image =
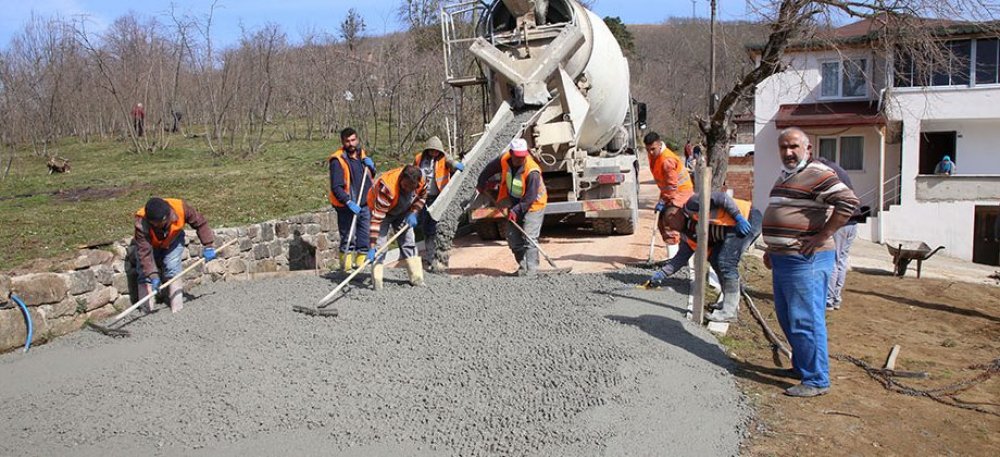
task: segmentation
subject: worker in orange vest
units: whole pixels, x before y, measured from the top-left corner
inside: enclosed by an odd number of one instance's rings
[[[429,271],[443,271],[447,267],[440,262],[435,260],[435,254],[437,238],[437,222],[430,215],[427,209],[435,200],[448,183],[452,175],[457,171],[464,171],[464,166],[461,162],[450,159],[445,155],[443,142],[435,135],[428,140],[423,150],[415,155],[414,165],[420,168],[427,183],[427,202],[425,208],[421,211],[419,220],[424,236],[423,262]]]
[[[500,173],[500,185],[496,201],[506,216],[509,224],[519,224],[530,239],[537,244],[544,217],[544,212],[547,202],[547,194],[540,167],[530,154],[527,143],[524,139],[516,138],[510,144],[508,150],[498,158],[489,163],[479,176],[477,187],[480,193],[486,194],[489,178]],[[526,239],[524,234],[515,227],[507,227],[506,234],[508,244],[519,266],[518,275],[536,275],[539,263],[539,255],[537,247]]]
[[[655,132],[650,132],[644,138],[644,143],[648,156],[649,166],[660,192],[658,201],[654,209],[658,215],[657,226],[668,248],[668,257],[673,257],[677,251],[677,246],[680,241],[680,234],[676,231],[669,228],[665,221],[666,209],[669,207],[680,208],[694,192],[693,185],[690,175],[684,164],[684,160],[679,157],[665,145],[660,136]]]
[[[417,253],[414,231],[418,224],[418,216],[425,206],[427,195],[427,187],[419,166],[408,165],[384,172],[376,181],[368,195],[367,203],[371,211],[371,221],[369,238],[371,241],[366,260],[373,263],[372,278],[376,290],[382,290],[384,273],[383,256],[376,258],[378,246],[384,246],[391,234],[401,230],[408,230],[397,242],[400,250],[400,257],[404,261],[409,274],[409,283],[414,286],[423,286],[423,271],[420,258]]]
[[[192,207],[182,200],[153,197],[135,213],[134,234],[133,242],[139,283],[138,294],[140,299],[151,293],[158,293],[161,285],[161,272],[164,281],[174,278],[182,271],[181,261],[185,246],[184,226],[189,225],[194,228],[203,247],[202,254],[207,263],[217,257],[213,246],[214,234],[204,217]],[[168,299],[172,312],[179,312],[183,307],[183,281],[179,277],[168,287]],[[147,311],[152,311],[155,305],[153,299],[147,303]]]
[[[732,198],[723,192],[712,192],[710,202],[710,217],[708,235],[709,261],[712,267],[719,275],[724,294],[721,309],[716,309],[706,317],[710,320],[720,322],[730,322],[735,320],[740,296],[740,280],[738,266],[742,255],[761,232],[762,212],[752,207],[750,202]],[[693,194],[681,208],[669,207],[664,218],[668,227],[680,233],[683,240],[676,255],[672,256],[664,266],[653,274],[649,281],[653,285],[660,285],[667,278],[686,265],[697,248],[697,226],[700,204],[697,194]]]
[[[357,133],[353,128],[347,127],[340,132],[342,147],[331,154],[329,161],[330,188],[328,198],[336,212],[340,244],[339,248],[341,270],[348,272],[364,263],[365,253],[370,242],[369,238],[371,214],[366,197],[371,187],[376,171],[374,162],[361,147]],[[350,232],[352,226],[355,232]]]

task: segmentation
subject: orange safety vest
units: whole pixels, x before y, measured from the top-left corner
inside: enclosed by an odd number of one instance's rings
[[[185,224],[185,214],[183,206],[183,201],[179,199],[172,199],[168,198],[164,199],[169,205],[177,217],[170,223],[166,237],[162,239],[158,238],[154,230],[151,226],[148,232],[150,237],[150,241],[153,248],[158,249],[165,249],[169,247],[179,234],[183,233],[183,229]],[[145,219],[145,207],[142,207],[135,213],[137,217]]]
[[[501,201],[512,196],[519,199],[523,197],[524,193],[523,185],[527,180],[529,174],[534,171],[538,171],[540,182],[537,199],[529,206],[529,212],[543,211],[547,203],[547,194],[545,186],[542,180],[542,171],[540,167],[530,155],[526,157],[521,173],[520,178],[521,187],[519,193],[514,184],[514,180],[510,168],[509,162],[511,155],[508,150],[501,158],[501,179],[498,197],[498,201]]]
[[[350,169],[344,156],[344,151],[342,148],[333,152],[327,161],[331,163],[334,159],[338,161],[342,170],[345,182],[344,189],[350,195],[351,182]],[[331,189],[328,193],[328,197],[331,204],[335,207],[346,207],[346,202],[339,202],[332,191]],[[362,149],[360,152],[360,157],[362,160],[367,157],[366,152]]]
[[[736,225],[735,219],[726,211],[722,208],[717,208],[713,210],[710,209],[710,216],[709,225],[731,227]],[[733,199],[743,217],[749,220],[752,203],[748,201],[739,199]],[[688,236],[684,236],[685,240],[692,249],[697,249],[697,243]],[[698,220],[698,213],[688,215],[695,224]]]
[[[443,153],[435,160],[434,175],[434,181],[437,187],[438,191],[442,190],[448,184],[451,175],[447,165],[447,161]],[[416,153],[414,164],[415,166],[420,167],[424,152]]]
[[[380,182],[388,188],[392,194],[391,202],[389,207],[386,212],[396,207],[400,196],[399,187],[399,181],[404,167],[400,167],[385,172],[375,181],[368,194],[367,199],[368,207],[373,209],[376,208],[375,202],[376,202]],[[425,179],[421,178],[416,192],[425,185]]]
[[[661,196],[666,193],[673,192],[693,192],[693,185],[688,172],[684,165],[684,161],[679,158],[674,152],[664,145],[661,153],[655,156],[652,154],[648,154],[650,168],[656,182],[661,192]],[[666,171],[664,168],[664,162],[669,158],[674,159],[677,164],[675,168],[678,175],[678,183],[676,187],[669,187],[665,185],[666,179]]]

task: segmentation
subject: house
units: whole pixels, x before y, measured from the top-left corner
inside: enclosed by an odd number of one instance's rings
[[[777,137],[779,130],[796,125],[809,135],[814,154],[834,160],[848,172],[863,206],[868,206],[870,217],[859,228],[859,237],[882,243],[915,239],[933,246],[943,245],[950,256],[985,264],[1000,265],[1000,248],[992,233],[1000,208],[1000,56],[1000,39],[966,23],[948,23],[940,36],[949,62],[928,72],[904,55],[883,56],[865,39],[874,30],[869,19],[835,29],[827,45],[791,46],[786,54],[787,70],[771,77],[758,86],[755,102],[755,176],[758,183],[753,192],[755,202],[764,202],[781,166],[778,155]],[[934,176],[934,167],[947,154],[957,163],[953,176]]]

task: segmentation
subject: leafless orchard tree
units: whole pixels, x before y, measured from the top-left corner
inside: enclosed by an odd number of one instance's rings
[[[786,69],[785,52],[792,46],[809,43],[822,44],[836,49],[844,44],[824,32],[828,31],[835,21],[871,19],[874,26],[867,40],[878,54],[889,59],[899,51],[918,57],[927,65],[939,65],[951,51],[942,48],[938,36],[946,27],[939,22],[927,22],[927,18],[967,21],[983,28],[983,32],[996,34],[996,25],[993,21],[998,11],[997,2],[988,0],[876,0],[863,2],[850,0],[768,0],[748,2],[771,28],[765,44],[761,47],[754,66],[736,79],[727,92],[721,94],[715,110],[708,116],[699,116],[697,122],[708,150],[708,160],[713,169],[712,187],[720,188],[725,181],[729,143],[734,135],[732,118],[737,107],[751,98],[759,84],[769,77]]]

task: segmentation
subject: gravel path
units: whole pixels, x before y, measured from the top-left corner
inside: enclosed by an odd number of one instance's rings
[[[115,340],[86,330],[34,349],[29,354],[11,353],[0,357],[0,423],[5,424],[0,455],[290,455],[295,452],[317,455],[736,455],[749,412],[733,381],[724,353],[699,330],[682,323],[680,309],[663,303],[683,304],[685,300],[673,291],[637,291],[632,285],[647,272],[619,272],[602,275],[568,275],[533,278],[428,276],[429,287],[409,288],[399,270],[388,273],[385,293],[356,288],[336,303],[340,318],[310,317],[289,311],[292,304],[311,304],[334,286],[330,279],[306,276],[254,282],[219,283],[198,288],[182,314],[159,312],[130,323],[132,338]]]

